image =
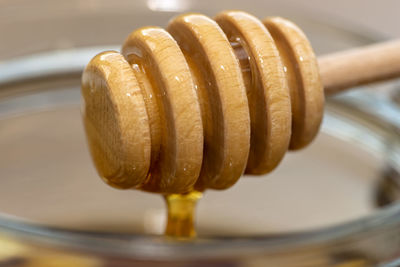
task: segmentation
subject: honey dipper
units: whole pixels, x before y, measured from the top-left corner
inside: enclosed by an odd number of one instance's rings
[[[242,11],[225,11],[216,16],[215,21],[201,14],[187,14],[176,17],[169,24],[166,30],[156,27],[145,27],[131,33],[123,44],[122,52],[108,51],[95,56],[86,67],[82,77],[83,116],[91,154],[100,176],[110,185],[117,188],[131,188],[164,194],[182,194],[195,190],[202,191],[208,188],[225,189],[233,185],[244,172],[251,174],[263,174],[272,171],[279,163],[288,149],[295,150],[303,148],[311,142],[318,132],[323,115],[324,94],[334,94],[352,86],[400,76],[400,41],[393,41],[316,58],[307,38],[297,26],[288,20],[278,17],[267,18],[262,22],[253,16]]]

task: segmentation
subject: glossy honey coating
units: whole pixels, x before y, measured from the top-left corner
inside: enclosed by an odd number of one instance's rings
[[[82,93],[84,100],[84,116],[91,153],[99,173],[107,183],[120,188],[134,188],[166,194],[186,193],[194,189],[201,191],[208,188],[225,189],[233,185],[245,171],[252,174],[262,174],[270,172],[279,164],[288,148],[299,149],[310,143],[317,133],[322,119],[324,98],[316,58],[306,37],[296,25],[282,18],[268,18],[262,22],[249,14],[239,11],[226,11],[217,15],[215,21],[201,14],[186,14],[174,18],[165,30],[155,27],[141,28],[130,34],[124,44],[121,53],[106,52],[119,59],[119,64],[109,63],[99,60],[104,54],[97,55],[87,66],[82,81]],[[113,97],[119,91],[119,97]]]
[[[247,164],[246,172],[254,174],[261,174],[266,173],[274,169],[280,162],[287,150],[291,135],[291,121],[292,117],[289,90],[284,71],[283,65],[274,41],[268,31],[258,19],[244,12],[230,11],[217,15],[216,20],[225,33],[234,48],[238,58],[242,66],[242,74],[245,82],[251,117],[251,143],[250,152]]]
[[[196,87],[203,112],[204,138],[204,155],[202,169],[196,187],[201,190],[203,188],[225,189],[233,185],[242,174],[246,166],[250,144],[250,117],[246,92],[239,65],[234,52],[224,33],[215,21],[203,15],[197,14],[190,14],[177,17],[170,22],[167,28],[180,46],[188,61],[194,78]]]
[[[151,125],[149,129],[156,129],[153,133],[152,138],[157,140],[152,146],[152,160],[149,174],[150,178],[141,186],[144,190],[169,193],[190,191],[199,176],[203,154],[203,127],[199,103],[191,73],[184,57],[177,44],[168,32],[160,28],[141,28],[129,35],[122,49],[122,53],[131,65],[135,68],[142,69],[143,76],[139,79],[146,83],[142,91],[148,90],[147,95],[148,103],[154,100],[154,104],[149,105],[148,113],[160,118]],[[150,113],[155,110],[157,105],[158,112]]]
[[[290,90],[290,96],[292,107],[292,133],[289,148],[293,150],[301,149],[309,144],[315,137],[319,130],[323,115],[324,101],[324,93],[316,57],[310,44],[303,32],[293,23],[285,19],[276,17],[264,19],[264,23],[274,39],[283,62]]]
[[[150,146],[151,142],[148,116],[143,98],[140,91],[132,69],[122,55],[113,51],[108,51],[95,56],[88,65],[83,74],[82,80],[83,114],[84,124],[92,157],[100,176],[110,185],[119,188],[133,188],[142,184],[146,178],[150,163]]]

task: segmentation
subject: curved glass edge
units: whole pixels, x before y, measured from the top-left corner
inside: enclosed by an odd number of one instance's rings
[[[154,258],[154,252],[157,251],[157,258],[169,258],[216,257],[238,255],[244,255],[258,251],[263,254],[294,249],[298,247],[309,247],[317,244],[321,246],[333,246],[337,242],[343,242],[349,238],[364,240],[367,233],[372,238],[380,232],[385,235],[400,232],[397,226],[400,225],[400,205],[390,205],[377,211],[370,216],[336,226],[299,233],[290,233],[275,235],[266,235],[251,237],[223,237],[201,238],[194,241],[181,243],[155,236],[125,235],[67,231],[60,229],[42,227],[19,222],[11,218],[0,216],[0,231],[11,234],[19,238],[35,240],[52,246],[54,245],[95,252],[104,252],[132,257],[147,258]],[[44,66],[32,73],[32,68],[43,55],[29,58],[31,64],[25,64],[22,59],[0,64],[0,86],[14,82],[21,82],[21,77],[28,79],[41,77],[66,72],[79,75],[89,58],[97,51],[104,50],[104,46],[100,48],[90,48],[80,51],[65,51],[60,54],[47,54]],[[387,98],[380,98],[371,93],[359,91],[360,92],[350,92],[343,96],[335,98],[331,102],[335,105],[356,111],[374,122],[379,122],[380,126],[389,129],[395,134],[400,132],[400,109]],[[328,123],[323,125],[323,130],[334,131],[335,126],[327,129],[328,125],[337,126],[340,121],[332,113],[325,118]],[[400,157],[398,152],[388,149],[389,153],[396,153],[394,159],[400,163]],[[20,70],[17,74],[12,71],[6,72],[1,71],[9,68],[9,63],[14,70]],[[383,149],[379,145],[373,146],[374,142],[370,142],[370,149]],[[54,68],[56,62],[61,65],[70,67]],[[372,140],[365,131],[364,139]],[[350,137],[338,132],[345,139]],[[400,248],[400,244],[395,244],[394,248]]]
[[[99,46],[97,47],[91,47],[76,49],[69,49],[50,52],[39,53],[29,56],[0,62],[0,83],[3,84],[20,81],[22,76],[25,79],[34,79],[38,77],[51,76],[61,74],[81,72],[94,55],[107,50],[119,50],[119,47],[115,46]]]

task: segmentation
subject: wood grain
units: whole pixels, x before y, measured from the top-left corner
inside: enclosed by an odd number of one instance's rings
[[[325,89],[325,94],[331,95],[356,86],[376,82],[383,81],[394,78],[400,77],[400,40],[393,40],[368,46],[335,53],[323,56],[318,59],[321,78]]]
[[[109,184],[118,188],[134,188],[164,194],[182,194],[193,190],[226,189],[235,184],[244,171],[251,174],[262,174],[270,172],[277,167],[288,149],[297,150],[310,144],[319,131],[324,109],[324,85],[326,94],[334,94],[352,86],[400,76],[400,41],[394,41],[324,56],[317,60],[310,44],[305,35],[294,23],[279,17],[267,18],[262,22],[253,16],[241,11],[225,11],[217,15],[215,21],[201,14],[186,14],[175,17],[168,25],[167,31],[157,27],[147,27],[136,30],[129,35],[122,48],[122,54],[112,51],[102,53],[93,58],[86,68],[82,77],[83,114],[90,150],[100,176]]]
[[[197,179],[202,164],[203,152],[203,129],[199,104],[191,74],[188,66],[180,49],[169,33],[160,28],[152,27],[147,27],[136,30],[129,35],[122,48],[122,54],[128,59],[130,63],[142,65],[146,72],[150,84],[159,109],[159,116],[161,140],[159,149],[153,149],[154,153],[159,150],[157,160],[152,166],[147,183],[141,187],[145,190],[167,193],[184,193],[190,191]],[[150,114],[153,116],[158,114]]]
[[[314,139],[318,132],[323,117],[324,95],[323,87],[320,78],[317,61],[315,55],[311,46],[303,32],[293,23],[285,19],[278,17],[264,19],[264,23],[275,41],[284,64],[284,69],[287,76],[290,91],[290,95],[292,107],[292,134],[289,148],[293,150],[301,149],[307,145]]]
[[[279,163],[287,151],[291,134],[291,108],[289,90],[286,78],[283,69],[283,65],[277,48],[274,41],[269,33],[260,20],[244,12],[238,11],[228,11],[218,14],[215,19],[227,36],[239,59],[246,86],[251,118],[251,147],[246,169],[246,173],[259,174],[266,173],[272,171]]]
[[[192,75],[195,76],[196,86],[202,108],[204,128],[204,153],[203,164],[197,186],[200,190],[204,188],[225,189],[233,185],[244,172],[248,156],[250,144],[250,121],[247,97],[239,65],[232,48],[223,32],[215,21],[203,15],[195,14],[187,14],[174,18],[168,26],[168,30],[178,43],[186,57],[192,70]]]
[[[129,64],[118,52],[108,51],[95,56],[88,64],[82,76],[83,118],[91,154],[98,172],[105,182],[112,186],[119,188],[130,188],[139,186],[146,178],[150,164],[150,132],[145,104],[139,90],[138,83]]]

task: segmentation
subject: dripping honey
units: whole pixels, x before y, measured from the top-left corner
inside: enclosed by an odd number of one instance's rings
[[[195,222],[195,212],[197,203],[202,197],[202,193],[194,190],[186,194],[172,194],[164,195],[167,207],[167,223],[164,235],[177,238],[192,238],[196,237]]]

